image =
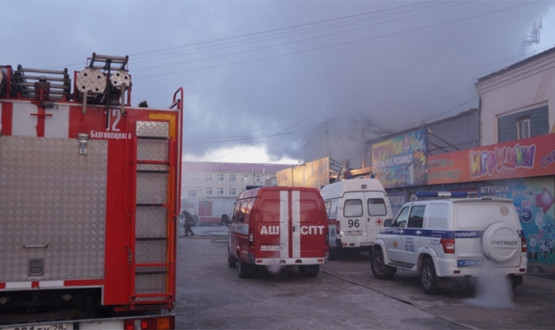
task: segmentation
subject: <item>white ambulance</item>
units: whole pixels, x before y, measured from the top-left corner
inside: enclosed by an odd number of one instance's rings
[[[287,187],[266,187],[247,190],[241,193],[236,201],[229,228],[228,251],[228,264],[231,268],[236,267],[239,278],[244,278],[253,275],[258,268],[266,267],[278,269],[282,266],[299,266],[299,272],[301,276],[316,277],[319,271],[319,265],[324,263],[327,257],[328,247],[327,241],[328,231],[326,212],[323,201],[318,190],[313,188]]]
[[[329,238],[330,258],[335,258],[340,252],[351,251],[371,251],[377,234],[382,230],[385,220],[393,218],[390,202],[385,190],[380,181],[375,178],[356,178],[325,185],[321,190],[321,194],[324,200],[327,212],[329,224]]]

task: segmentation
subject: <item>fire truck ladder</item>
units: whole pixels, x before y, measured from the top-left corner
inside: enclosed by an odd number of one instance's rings
[[[168,188],[171,168],[170,155],[169,123],[160,121],[137,121],[136,126],[136,198],[135,221],[135,253],[133,265],[134,278],[133,282],[134,288],[132,304],[141,305],[166,304],[170,299],[172,288],[169,288],[169,276],[175,276],[171,272],[171,257],[168,250],[174,234],[170,227],[172,223],[172,207],[169,195],[172,191]]]
[[[38,98],[41,92],[46,94],[41,98],[53,100],[68,100],[70,97],[70,89],[71,83],[67,68],[63,70],[53,70],[24,68],[20,64],[12,76],[11,87],[11,93],[13,97],[24,98]]]

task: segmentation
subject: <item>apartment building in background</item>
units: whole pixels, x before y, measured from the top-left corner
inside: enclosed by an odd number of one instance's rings
[[[182,208],[192,213],[200,224],[220,223],[223,215],[230,216],[234,202],[238,194],[250,186],[274,186],[276,182],[276,172],[294,165],[278,164],[244,163],[212,162],[206,162],[184,161],[182,170]]]

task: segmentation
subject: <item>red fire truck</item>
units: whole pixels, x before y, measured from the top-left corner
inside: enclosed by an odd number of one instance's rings
[[[0,328],[69,329],[105,328],[116,329],[170,329],[175,325],[173,310],[176,295],[176,218],[180,210],[181,146],[183,89],[176,90],[169,109],[149,108],[144,102],[136,107],[131,106],[131,76],[128,71],[128,57],[93,54],[83,70],[70,75],[67,70],[42,70],[22,67],[0,66],[0,324]]]

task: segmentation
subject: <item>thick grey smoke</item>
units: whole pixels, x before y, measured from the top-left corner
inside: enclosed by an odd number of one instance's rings
[[[195,127],[189,138],[211,141],[202,131],[215,129],[226,143],[264,143],[269,153],[280,159],[283,155],[307,161],[328,155],[339,161],[347,157],[356,168],[360,161],[360,147],[362,142],[394,131],[415,127],[424,122],[440,119],[478,106],[474,84],[478,78],[501,69],[530,55],[521,46],[537,19],[546,13],[547,3],[533,5],[523,2],[487,2],[473,3],[451,2],[424,10],[402,12],[391,9],[408,3],[356,2],[340,8],[333,2],[280,5],[275,2],[269,5],[279,17],[268,15],[267,26],[284,27],[300,25],[325,20],[365,13],[384,13],[366,23],[363,16],[355,23],[347,23],[341,28],[321,31],[330,35],[297,43],[281,44],[264,55],[290,54],[207,72],[209,76],[215,75],[221,79],[204,80],[207,84],[197,96],[206,102],[206,106],[190,109],[202,113],[208,123]],[[273,45],[293,40],[268,38],[264,41]],[[205,150],[201,142],[190,147]],[[318,15],[311,9],[317,5]]]
[[[309,144],[319,149],[330,148],[332,158],[352,157],[341,153],[361,139],[386,132],[413,127],[426,120],[454,114],[478,106],[474,84],[477,79],[550,47],[553,37],[541,38],[540,48],[521,47],[536,21],[543,17],[544,34],[552,18],[547,14],[552,2],[506,1],[324,1],[180,1],[42,2],[11,1],[2,3],[4,17],[0,22],[2,31],[15,31],[3,35],[3,64],[22,65],[33,68],[67,68],[71,71],[83,69],[87,58],[93,53],[130,56],[129,68],[133,81],[133,104],[146,99],[151,107],[165,107],[171,103],[173,93],[179,85],[184,87],[186,99],[184,147],[187,154],[202,155],[214,149],[255,145],[264,146],[276,158],[286,155],[297,158],[305,157],[305,146]],[[320,133],[323,126],[335,134],[331,140],[310,136],[310,132]]]
[[[362,114],[358,117],[336,116],[327,120],[311,129],[307,135],[301,159],[312,160],[327,156],[338,163],[342,163],[345,160],[349,160],[353,168],[357,168],[361,162],[361,152],[366,142],[393,133],[385,127],[374,123]]]
[[[467,300],[468,303],[488,308],[509,308],[514,306],[513,299],[513,293],[510,281],[506,275],[494,269],[489,269],[482,273],[477,277],[475,297]]]

